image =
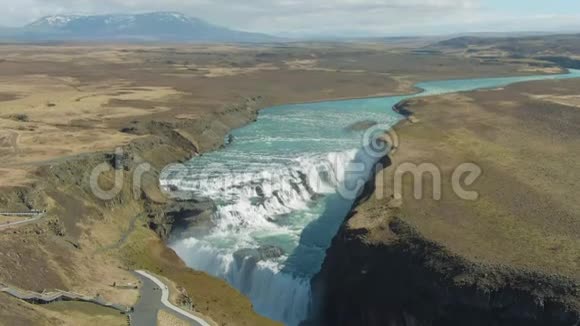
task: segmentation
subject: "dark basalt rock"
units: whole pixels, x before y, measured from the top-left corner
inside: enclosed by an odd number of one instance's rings
[[[196,200],[176,201],[168,205],[164,210],[159,222],[152,221],[150,227],[156,231],[162,238],[166,240],[170,238],[175,239],[180,239],[192,237],[199,237],[208,234],[215,225],[213,221],[212,217],[216,209],[215,205],[211,200],[205,199],[198,199]]]
[[[368,245],[364,242],[364,231],[351,230],[344,226],[334,240],[320,273],[313,279],[313,312],[307,324],[341,326],[353,325],[434,326],[571,326],[580,323],[580,314],[565,302],[566,298],[576,296],[575,283],[565,279],[502,267],[483,266],[472,264],[459,257],[449,255],[438,245],[420,238],[410,227],[396,218],[390,225],[391,231],[399,237],[398,241],[380,246]]]

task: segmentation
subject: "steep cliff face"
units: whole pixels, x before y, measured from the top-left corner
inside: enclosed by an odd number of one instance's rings
[[[259,97],[247,99],[241,103],[231,105],[223,111],[205,119],[170,122],[165,121],[161,122],[153,121],[145,126],[140,126],[131,130],[136,133],[153,134],[164,146],[153,146],[151,151],[147,151],[142,156],[155,167],[154,187],[157,187],[159,173],[167,164],[187,161],[195,155],[213,150],[224,145],[224,138],[231,130],[256,120],[261,103]],[[210,216],[213,207],[212,203],[205,199],[175,199],[169,202],[163,202],[159,205],[153,201],[148,201],[149,226],[164,240],[168,239],[175,228],[182,230],[205,232],[211,223]]]
[[[580,326],[580,280],[577,271],[578,257],[576,248],[577,234],[568,237],[567,231],[577,229],[577,219],[565,219],[566,214],[557,212],[558,206],[549,210],[525,210],[536,203],[561,193],[574,194],[577,188],[563,186],[565,191],[543,192],[541,197],[535,197],[536,187],[513,186],[512,171],[523,171],[522,163],[530,162],[529,156],[516,159],[517,168],[506,169],[507,162],[494,156],[477,157],[471,146],[457,147],[450,143],[453,128],[473,130],[488,138],[490,129],[479,126],[484,117],[494,123],[518,112],[503,110],[491,119],[487,114],[500,105],[494,101],[488,110],[473,104],[473,98],[460,103],[457,96],[439,105],[438,98],[425,100],[416,111],[419,123],[403,123],[395,128],[401,140],[400,150],[381,165],[386,167],[368,185],[333,241],[320,272],[312,281],[313,293],[312,319],[306,324],[335,326],[352,325],[381,326]],[[404,180],[402,199],[394,200],[392,182],[395,168],[405,162],[433,162],[443,169],[443,175],[452,175],[447,169],[464,161],[466,157],[471,160],[477,158],[485,173],[480,183],[471,188],[478,190],[482,201],[458,201],[455,196],[443,196],[442,200],[414,200],[410,185],[412,179]],[[552,106],[538,122],[538,128],[524,127],[521,121],[545,107],[528,102],[521,107],[523,112],[497,131],[493,146],[505,146],[506,150],[534,153],[539,149],[519,150],[542,130],[564,130],[544,127],[558,111]],[[538,153],[542,171],[560,171],[551,165],[559,159]],[[517,128],[525,136],[522,142],[504,135]],[[542,237],[535,238],[529,230],[537,222],[541,225]],[[498,99],[514,99],[514,93],[500,93]],[[547,245],[544,239],[559,239],[559,245]],[[558,180],[549,172],[545,184]],[[522,219],[518,224],[510,223],[512,219]],[[480,96],[489,101],[489,92]],[[558,202],[567,205],[571,200]],[[377,196],[379,188],[384,196]],[[567,146],[565,138],[560,144]],[[572,183],[560,181],[564,185]]]
[[[159,189],[159,173],[168,164],[186,161],[196,154],[219,147],[229,131],[252,121],[257,117],[259,106],[255,99],[250,99],[202,119],[164,119],[136,121],[122,127],[124,132],[137,135],[133,141],[121,146],[122,151],[95,152],[54,160],[31,170],[32,185],[19,187],[0,187],[0,207],[7,211],[25,212],[31,209],[46,210],[46,214],[36,224],[0,233],[0,243],[3,249],[0,253],[0,280],[13,286],[40,292],[46,289],[58,289],[103,296],[109,302],[135,304],[125,291],[109,286],[121,279],[132,280],[131,270],[145,269],[168,278],[191,293],[188,299],[194,304],[197,312],[211,316],[218,324],[239,325],[278,325],[255,313],[250,301],[223,281],[189,269],[164,242],[175,227],[186,228],[192,224],[201,225],[199,215],[205,210],[211,209],[211,203],[167,198]],[[120,175],[122,188],[112,200],[99,199],[90,187],[91,170],[104,164],[107,169],[98,177],[98,183],[103,190],[113,189]],[[145,164],[150,168],[142,175],[137,172]],[[141,187],[134,188],[136,179],[141,181]]]
[[[342,325],[444,326],[485,325],[509,326],[526,325],[576,325],[580,320],[579,311],[574,306],[574,297],[578,297],[578,286],[565,279],[512,271],[500,267],[494,268],[475,265],[449,255],[437,245],[424,240],[402,221],[394,217],[388,227],[394,235],[393,242],[382,245],[371,245],[365,242],[365,231],[351,229],[345,224],[334,241],[320,273],[313,281],[316,324],[337,326]]]

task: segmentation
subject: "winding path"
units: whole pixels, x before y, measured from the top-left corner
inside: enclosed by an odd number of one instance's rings
[[[39,221],[43,216],[45,214],[39,214],[34,217],[26,220],[15,222],[8,223],[4,224],[0,224],[0,231],[7,230],[12,228],[26,225],[35,223]]]
[[[185,320],[195,326],[210,326],[210,324],[198,317],[172,304],[169,300],[169,289],[163,282],[156,277],[145,271],[135,271],[143,283],[141,291],[141,298],[138,303],[134,308],[132,315],[132,324],[142,326],[157,326],[157,315],[159,310],[165,310],[170,312],[181,319]]]
[[[129,308],[123,305],[110,303],[99,297],[91,297],[75,293],[58,290],[40,293],[25,290],[0,283],[0,293],[5,293],[11,296],[33,304],[45,304],[60,301],[75,301],[93,303],[105,307],[114,309],[124,313],[128,313]]]

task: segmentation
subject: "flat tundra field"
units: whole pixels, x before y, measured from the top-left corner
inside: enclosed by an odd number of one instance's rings
[[[192,155],[219,148],[228,130],[251,122],[259,109],[279,104],[346,98],[413,93],[413,83],[421,81],[476,77],[511,76],[562,72],[558,66],[525,59],[487,60],[457,51],[425,53],[415,51],[426,44],[405,44],[405,48],[379,43],[357,43],[347,44],[298,43],[289,45],[106,45],[69,44],[57,45],[0,45],[0,211],[47,210],[40,222],[0,234],[0,282],[28,290],[60,289],[101,297],[110,302],[132,306],[140,296],[137,290],[116,288],[113,284],[137,282],[131,270],[145,269],[171,280],[181,294],[174,299],[193,302],[194,311],[222,325],[272,325],[277,324],[255,314],[249,301],[222,281],[189,269],[164,243],[171,226],[164,213],[170,203],[155,189],[158,173],[165,165],[189,159]],[[531,188],[543,184],[538,196],[549,193],[551,200],[541,209],[558,208],[571,219],[543,227],[538,214],[530,214],[529,227],[521,229],[531,233],[532,244],[546,245],[542,254],[553,253],[530,263],[551,264],[562,257],[568,264],[559,270],[568,275],[578,272],[579,260],[569,251],[577,249],[577,211],[574,196],[557,184],[561,181],[573,185],[578,176],[567,172],[575,160],[578,137],[562,133],[567,143],[542,130],[542,122],[515,109],[522,103],[540,103],[545,109],[555,106],[565,114],[578,110],[579,98],[569,90],[579,85],[577,81],[567,81],[560,84],[538,83],[532,88],[514,92],[497,93],[497,103],[492,103],[481,93],[429,100],[429,107],[446,103],[467,107],[474,104],[504,106],[514,114],[504,115],[481,108],[481,114],[490,118],[501,117],[501,125],[474,131],[467,127],[453,129],[454,134],[446,134],[445,148],[452,151],[451,144],[462,150],[476,146],[486,158],[501,155],[506,163],[525,162],[524,168],[509,174],[523,186]],[[125,321],[109,311],[86,305],[67,304],[34,306],[0,294],[0,324],[21,325],[58,325],[83,320],[110,325],[121,324]],[[154,167],[141,193],[135,198],[127,185],[114,201],[101,201],[90,192],[88,180],[92,169],[102,163],[113,165],[111,156],[117,146],[124,149],[124,184],[131,185],[130,173],[142,162],[148,162]],[[553,164],[547,166],[536,163],[548,156],[534,156],[537,150],[526,145],[527,136],[538,138]],[[425,227],[434,238],[446,240],[445,219]],[[539,232],[559,231],[558,237],[544,243]],[[469,250],[458,238],[449,244],[460,253]],[[113,175],[112,171],[98,180],[104,186],[112,186]],[[500,243],[477,246],[479,250],[498,250]],[[481,220],[485,232],[491,232],[494,220]],[[158,319],[166,324],[179,324],[163,313]],[[509,227],[512,231],[524,222],[514,217]],[[535,133],[520,123],[533,119]],[[490,201],[489,207],[503,212],[506,208]],[[476,229],[467,224],[464,228],[478,239]],[[509,139],[516,139],[520,152],[509,146]],[[429,126],[429,118],[420,116],[421,126]],[[14,222],[13,218],[0,216],[0,223]],[[487,145],[497,140],[504,142],[501,147]],[[540,173],[542,178],[529,180]]]

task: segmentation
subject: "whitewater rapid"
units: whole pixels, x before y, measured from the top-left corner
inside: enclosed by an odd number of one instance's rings
[[[570,78],[580,76],[580,71],[571,71],[570,75],[499,78],[420,83],[416,86],[424,90],[421,95],[387,97],[280,106],[261,111],[258,122],[232,132],[227,138],[229,144],[220,150],[197,157],[185,164],[170,166],[162,173],[161,184],[165,188],[190,193],[193,197],[210,199],[216,205],[212,217],[213,226],[210,232],[192,237],[173,239],[170,245],[190,267],[224,279],[251,299],[257,312],[291,326],[297,325],[308,316],[310,301],[310,280],[320,269],[326,251],[376,162],[387,151],[386,144],[376,143],[376,137],[398,122],[402,117],[390,110],[396,103],[411,97],[504,86],[515,82],[552,78]],[[349,126],[362,121],[372,121],[376,123],[370,131],[352,130]]]
[[[207,175],[193,174],[195,178],[185,178],[166,183],[174,186],[183,191],[197,191],[217,203],[214,215],[214,225],[211,234],[198,238],[179,239],[172,244],[173,248],[190,266],[226,280],[251,299],[256,311],[274,319],[282,321],[289,325],[296,325],[307,316],[310,300],[310,279],[319,269],[326,249],[335,230],[320,238],[318,231],[309,239],[303,239],[303,230],[323,215],[330,198],[348,197],[343,200],[345,206],[358,195],[361,184],[365,181],[376,158],[363,155],[364,151],[350,150],[288,159],[286,163],[274,164],[274,168],[257,164],[249,169],[263,169],[244,173],[235,173],[222,166],[209,168]],[[265,247],[280,254],[266,258],[240,255],[240,251]],[[349,175],[345,173],[353,162],[362,162],[366,168]],[[323,226],[325,231],[338,227],[344,216],[336,215],[332,224]],[[337,189],[357,179],[362,182],[352,184],[344,196],[337,193]],[[347,207],[343,207],[342,212],[347,213]]]

